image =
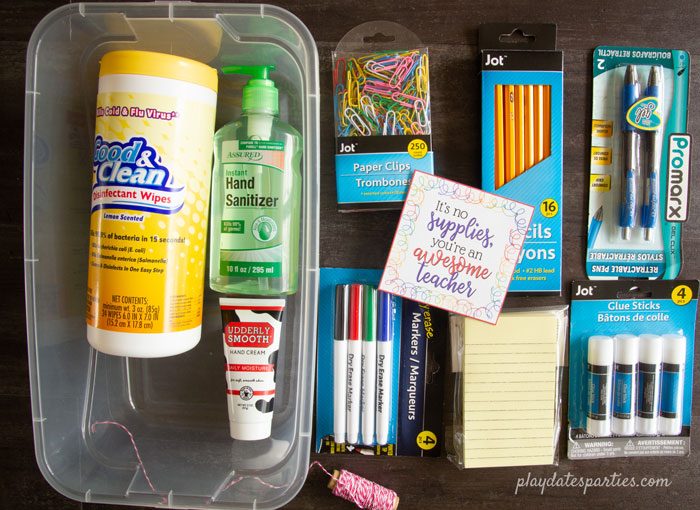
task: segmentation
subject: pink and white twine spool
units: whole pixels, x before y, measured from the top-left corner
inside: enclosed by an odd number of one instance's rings
[[[346,470],[334,470],[333,474],[330,473],[317,461],[310,466],[318,465],[331,479],[328,484],[328,488],[331,489],[333,495],[354,503],[357,507],[366,510],[396,510],[399,503],[399,497],[395,492],[389,489]]]

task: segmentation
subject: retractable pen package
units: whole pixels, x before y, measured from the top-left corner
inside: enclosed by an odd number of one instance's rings
[[[443,385],[446,332],[441,329],[447,324],[445,312],[432,307],[377,291],[382,270],[335,268],[322,268],[320,272],[320,295],[318,321],[316,427],[315,448],[317,452],[339,454],[439,456],[443,446]]]
[[[563,53],[556,49],[556,24],[524,24],[494,23],[481,25],[479,29],[479,46],[481,54],[482,136],[482,189],[534,206],[535,211],[521,255],[519,263],[513,275],[509,291],[518,293],[561,294],[562,237],[563,111]]]
[[[333,55],[333,87],[336,145],[335,160],[338,209],[342,212],[401,209],[414,170],[433,173],[433,156],[431,136],[431,115],[428,50],[414,33],[397,23],[385,21],[374,21],[361,24],[347,33],[339,43]]]
[[[690,436],[694,348],[698,293],[698,280],[639,280],[577,281],[572,282],[572,293],[569,347],[569,401],[568,458],[573,459],[650,456],[687,456],[690,452]]]
[[[681,245],[682,222],[687,221],[690,179],[691,139],[686,132],[690,61],[688,53],[681,50],[604,46],[595,49],[593,59],[593,91],[588,232],[586,263],[587,273],[591,279],[642,278],[659,279],[675,279],[679,274],[682,262]]]

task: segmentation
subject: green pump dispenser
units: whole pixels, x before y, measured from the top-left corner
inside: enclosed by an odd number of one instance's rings
[[[276,116],[279,112],[279,105],[278,90],[273,82],[269,77],[270,72],[275,70],[275,65],[245,66],[233,65],[231,66],[226,66],[221,69],[224,74],[235,74],[251,76],[251,78],[243,89],[242,100],[242,109],[244,113],[267,113]]]
[[[209,285],[217,292],[254,296],[275,296],[292,294],[297,291],[298,275],[301,192],[301,170],[302,140],[300,134],[292,127],[279,119],[279,92],[269,74],[276,68],[272,65],[237,66],[233,65],[220,69],[225,74],[237,74],[251,76],[242,91],[242,119],[224,125],[215,135],[215,161],[212,182]]]

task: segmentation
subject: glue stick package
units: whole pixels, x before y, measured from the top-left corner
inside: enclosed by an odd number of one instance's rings
[[[446,433],[448,458],[460,468],[478,468],[558,464],[558,443],[561,419],[561,386],[568,310],[566,306],[503,310],[496,325],[454,314],[450,316],[451,371],[449,384],[453,387],[454,395],[452,429]]]
[[[691,136],[686,132],[690,73],[690,55],[682,50],[604,46],[595,49],[593,56],[593,85],[588,226],[586,269],[588,277],[594,279],[643,278],[672,280],[678,277],[681,267],[681,234],[683,223],[687,220],[690,179]]]
[[[610,281],[573,281],[569,349],[569,403],[568,458],[573,459],[646,456],[684,456],[690,454],[690,433],[693,361],[697,305],[698,281],[634,280]]]
[[[401,209],[413,172],[417,170],[433,174],[433,166],[428,51],[417,36],[399,24],[386,21],[375,21],[361,24],[347,33],[339,43],[333,55],[333,87],[336,147],[335,163],[338,207],[342,211]]]

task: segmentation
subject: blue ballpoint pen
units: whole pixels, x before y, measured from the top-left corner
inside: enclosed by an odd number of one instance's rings
[[[588,235],[588,245],[587,243],[588,250],[591,250],[594,246],[602,225],[603,221],[603,207],[601,206],[596,212],[591,220]]]
[[[636,128],[627,122],[627,113],[630,107],[640,99],[641,92],[636,65],[628,65],[625,73],[622,102],[623,157],[623,166],[621,174],[621,198],[619,223],[623,240],[630,239],[632,230],[635,226],[638,206],[637,182],[639,177],[640,135]]]
[[[654,235],[654,228],[657,222],[659,211],[659,182],[658,178],[660,170],[663,132],[663,121],[657,128],[646,133],[647,144],[646,173],[644,184],[644,202],[642,210],[641,224],[644,230],[644,239],[652,242]],[[645,96],[658,98],[657,109],[663,108],[663,75],[661,66],[654,66],[650,68]]]

